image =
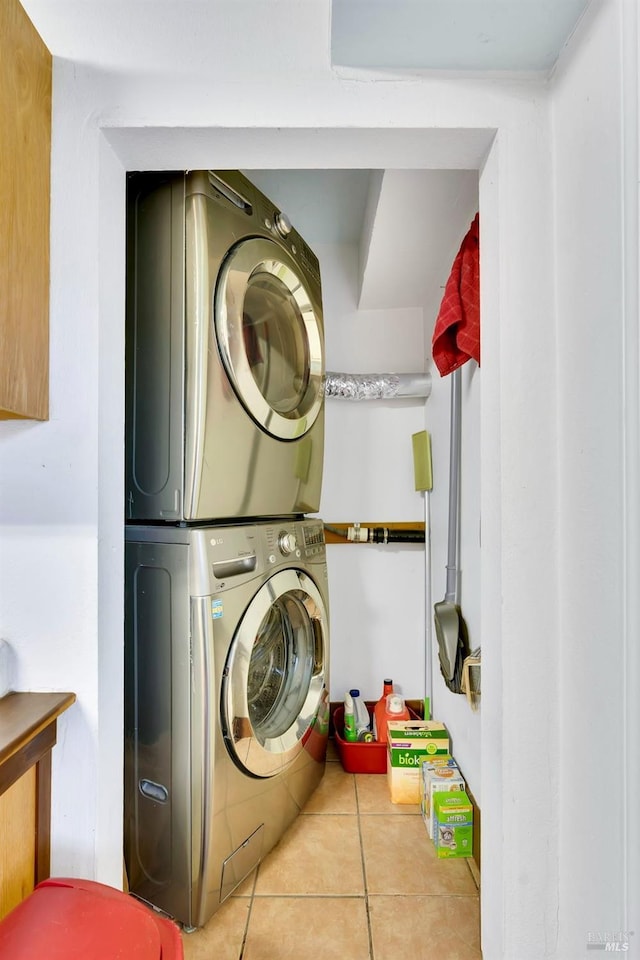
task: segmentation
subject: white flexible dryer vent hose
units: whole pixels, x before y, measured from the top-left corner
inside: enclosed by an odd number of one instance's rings
[[[325,376],[324,396],[351,400],[374,399],[389,399],[418,397],[429,398],[431,391],[431,373],[403,374],[386,373],[362,374],[354,374],[327,372]]]

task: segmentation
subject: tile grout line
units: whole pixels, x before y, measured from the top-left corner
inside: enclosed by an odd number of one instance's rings
[[[364,893],[364,901],[367,923],[367,927],[369,947],[369,954],[370,960],[375,960],[374,954],[369,899],[366,864],[361,824],[360,803],[356,775],[352,774],[354,781],[354,786],[356,801],[356,814],[357,818],[361,857],[361,863],[363,875]]]
[[[248,937],[250,922],[254,905],[258,874],[262,861],[260,861],[255,869],[248,910],[239,953],[238,960],[243,960],[246,945]]]

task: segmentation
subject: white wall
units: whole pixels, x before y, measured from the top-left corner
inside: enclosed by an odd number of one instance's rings
[[[380,696],[383,677],[390,676],[405,697],[424,697],[424,551],[420,545],[364,545],[342,544],[328,547],[332,640],[331,697],[339,701],[347,689],[357,686],[368,700]],[[351,401],[329,398],[326,407],[325,465],[321,511],[324,522],[352,522],[424,521],[423,497],[415,491],[411,434],[424,428],[424,399],[389,401]],[[421,309],[357,310],[358,254],[357,245],[316,248],[323,273],[323,302],[326,321],[327,369],[347,373],[422,372],[427,354]]]
[[[52,175],[50,333],[50,420],[45,423],[8,422],[1,425],[0,526],[0,630],[15,651],[15,689],[72,690],[79,699],[58,722],[58,745],[53,752],[53,871],[86,876],[101,874],[100,852],[103,823],[98,814],[99,766],[108,765],[108,778],[103,796],[117,804],[120,796],[121,710],[113,727],[105,732],[99,706],[100,689],[99,664],[108,649],[116,675],[110,696],[116,710],[121,696],[121,672],[117,663],[118,644],[122,643],[122,628],[114,635],[98,633],[101,538],[111,536],[101,523],[99,456],[103,440],[99,432],[100,342],[109,325],[101,330],[100,283],[112,275],[112,268],[101,274],[98,254],[99,208],[98,130],[94,127],[78,131],[78,119],[90,110],[76,98],[77,88],[71,88],[69,101],[61,108],[60,98],[54,97]],[[111,848],[104,876],[119,880],[115,870],[119,850],[113,848],[118,821],[112,816],[108,831]],[[111,442],[109,457],[116,466],[122,457],[121,444]],[[120,405],[118,386],[115,382],[111,400],[114,413]],[[60,143],[70,146],[58,153]]]
[[[541,955],[541,940],[553,942],[557,923],[557,839],[560,826],[554,816],[553,800],[561,757],[539,749],[555,736],[558,693],[554,669],[557,646],[557,531],[555,419],[555,367],[549,363],[555,340],[554,306],[549,282],[553,276],[552,213],[548,192],[551,174],[547,109],[543,98],[538,114],[500,132],[480,179],[482,348],[480,492],[482,553],[481,596],[483,669],[482,764],[483,951],[485,956],[537,960]],[[544,389],[540,390],[540,370],[546,370]]]
[[[626,32],[637,45],[635,4],[609,3],[593,9],[581,29],[580,45],[555,80],[553,103],[556,209],[558,404],[560,563],[560,627],[557,666],[561,695],[558,733],[564,745],[558,805],[561,820],[559,894],[561,908],[557,954],[566,958],[583,957],[588,933],[639,930],[639,903],[624,896],[634,858],[637,879],[637,847],[630,842],[628,817],[635,821],[638,812],[629,810],[627,788],[639,760],[626,743],[628,662],[632,620],[638,584],[627,580],[625,569],[637,530],[630,526],[629,506],[637,497],[637,486],[627,489],[634,451],[626,447],[630,431],[637,432],[637,297],[630,299],[637,284],[637,260],[625,261],[638,247],[626,223],[637,224],[637,152],[634,169],[625,168],[627,141],[634,151],[637,132],[637,99],[625,92],[621,40]],[[614,775],[602,777],[595,771],[605,768]],[[626,51],[637,61],[637,46]]]
[[[571,744],[562,739],[557,751],[559,695],[567,692],[565,660],[558,674],[559,629],[558,536],[563,535],[563,571],[583,560],[571,537],[572,517],[560,530],[556,489],[560,473],[563,507],[569,502],[569,460],[559,456],[557,378],[561,371],[564,440],[585,384],[565,376],[569,365],[579,369],[584,344],[557,337],[553,296],[552,178],[547,89],[539,85],[425,78],[339,77],[330,69],[328,3],[255,5],[255,31],[237,30],[242,45],[224,43],[233,22],[235,3],[216,19],[220,56],[157,76],[122,74],[105,74],[59,59],[54,66],[51,421],[43,425],[2,423],[1,631],[17,648],[20,686],[74,688],[80,700],[63,721],[54,761],[53,868],[119,883],[121,840],[121,727],[117,722],[122,673],[121,542],[123,260],[124,256],[122,186],[125,167],[178,166],[392,168],[481,166],[483,363],[480,381],[480,506],[482,518],[481,614],[483,649],[482,766],[483,856],[482,928],[484,960],[540,960],[541,956],[570,960],[559,937],[581,936],[581,931],[565,931],[563,909],[574,852],[558,836],[576,836],[564,791],[558,808],[557,781],[570,756]],[[285,39],[303,36],[316,44],[284,42],[286,57],[264,56],[263,37],[282,31]],[[586,523],[602,506],[602,493],[583,480],[580,499]],[[609,878],[590,872],[593,888],[609,902]],[[572,587],[561,609],[576,611],[585,593]],[[606,554],[610,535],[601,526],[593,548]],[[604,50],[608,64],[619,62],[613,37]],[[619,402],[614,393],[605,407],[615,416]],[[601,77],[600,59],[589,63],[594,76]],[[615,459],[621,453],[617,442],[605,448]],[[580,822],[594,831],[601,825],[590,817]],[[607,477],[621,465],[607,462]],[[566,922],[576,918],[570,900]],[[581,101],[578,117],[591,110]]]

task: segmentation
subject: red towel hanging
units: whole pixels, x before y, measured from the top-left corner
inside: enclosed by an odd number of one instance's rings
[[[480,308],[479,285],[479,214],[476,215],[456,257],[444,293],[435,325],[432,342],[433,358],[441,376],[446,376],[472,358],[480,365]]]

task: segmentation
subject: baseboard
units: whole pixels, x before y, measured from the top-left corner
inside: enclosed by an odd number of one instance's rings
[[[478,887],[480,884],[481,858],[481,811],[472,793],[467,786],[466,792],[471,802],[473,809],[473,858],[478,876],[473,875]]]

